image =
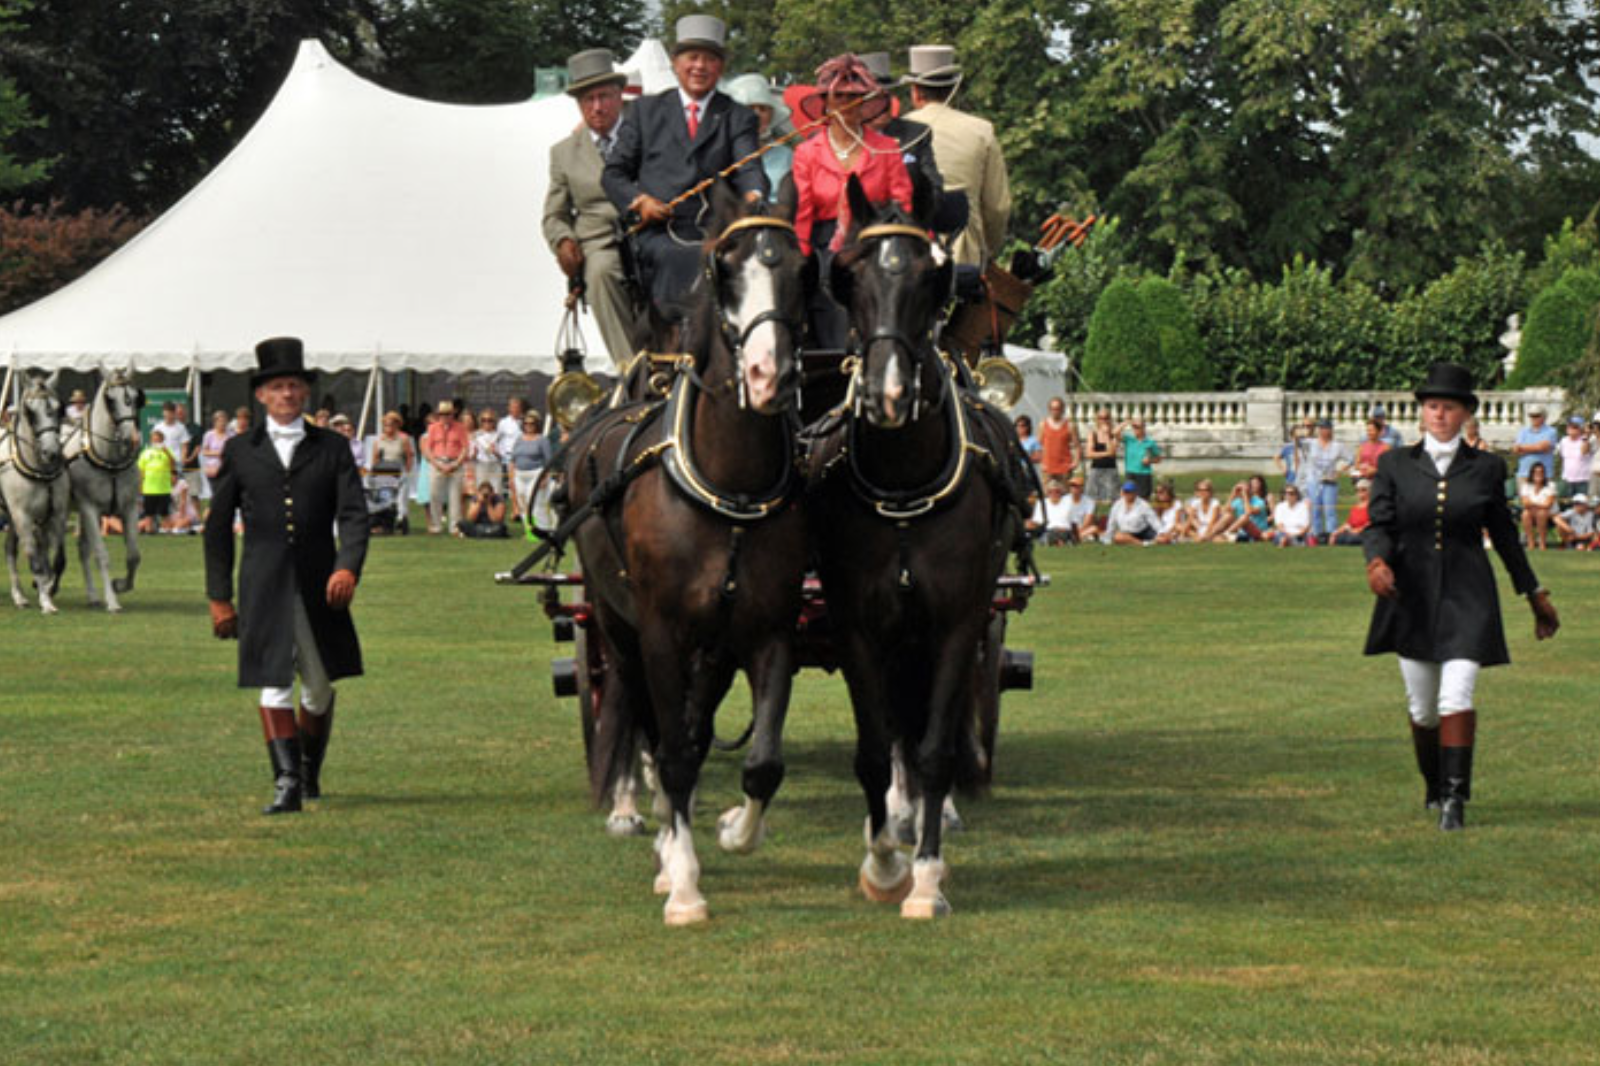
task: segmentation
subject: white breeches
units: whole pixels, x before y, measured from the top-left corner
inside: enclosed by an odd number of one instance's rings
[[[310,714],[321,714],[330,706],[333,688],[319,654],[306,610],[298,594],[293,597],[294,610],[293,627],[295,672],[299,675],[301,686],[301,704]],[[284,687],[265,687],[261,690],[260,705],[264,707],[292,709],[295,705],[292,684]]]
[[[1431,728],[1438,726],[1440,717],[1475,709],[1474,690],[1481,664],[1471,660],[1457,659],[1439,663],[1415,660],[1399,657],[1399,665],[1406,687],[1411,719],[1420,727]]]

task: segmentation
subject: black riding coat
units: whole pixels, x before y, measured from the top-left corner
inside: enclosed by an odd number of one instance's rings
[[[362,674],[360,646],[349,610],[335,610],[326,603],[326,585],[333,571],[344,568],[360,576],[368,541],[368,517],[363,492],[347,438],[307,423],[305,436],[296,447],[286,472],[264,425],[232,439],[225,445],[205,526],[206,593],[211,600],[232,600],[235,539],[232,527],[235,508],[240,510],[245,528],[239,576],[239,687],[282,687],[293,683],[293,595],[303,601],[321,658],[330,680]],[[333,536],[338,522],[339,544]]]
[[[1383,558],[1395,573],[1398,598],[1377,600],[1365,649],[1367,654],[1393,653],[1429,663],[1468,658],[1485,666],[1509,663],[1494,575],[1481,537],[1487,531],[1519,594],[1526,595],[1539,588],[1506,501],[1506,464],[1499,456],[1462,445],[1442,479],[1421,443],[1391,450],[1381,455],[1370,493],[1370,523],[1363,538],[1366,559]]]

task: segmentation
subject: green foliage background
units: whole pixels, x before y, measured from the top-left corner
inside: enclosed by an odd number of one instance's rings
[[[1564,272],[1556,283],[1537,294],[1530,308],[1516,367],[1508,383],[1514,387],[1552,382],[1580,358],[1590,343],[1595,331],[1595,313],[1600,304],[1600,272],[1585,268],[1574,268]]]

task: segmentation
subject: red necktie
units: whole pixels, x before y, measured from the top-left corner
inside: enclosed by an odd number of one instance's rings
[[[699,125],[698,116],[699,107],[697,102],[692,101],[687,104],[687,126],[689,137],[691,141],[696,137]]]

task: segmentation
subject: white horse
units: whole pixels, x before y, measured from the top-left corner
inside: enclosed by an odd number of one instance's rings
[[[121,611],[118,595],[132,590],[140,558],[137,529],[140,506],[140,476],[137,463],[140,447],[138,416],[143,404],[143,392],[132,383],[131,370],[118,369],[105,376],[81,422],[70,424],[63,446],[72,495],[80,518],[78,545],[90,607],[104,606],[109,613]],[[110,557],[101,529],[102,516],[114,514],[121,519],[125,544],[126,577],[113,579],[110,570]],[[98,591],[103,585],[105,594],[103,602]]]
[[[6,552],[13,601],[19,609],[30,605],[21,587],[17,565],[17,545],[21,542],[33,574],[42,613],[54,614],[57,610],[53,599],[64,564],[64,545],[69,492],[61,441],[61,405],[53,390],[57,376],[28,372],[28,381],[9,425],[0,430],[0,496],[11,519],[6,534]]]

